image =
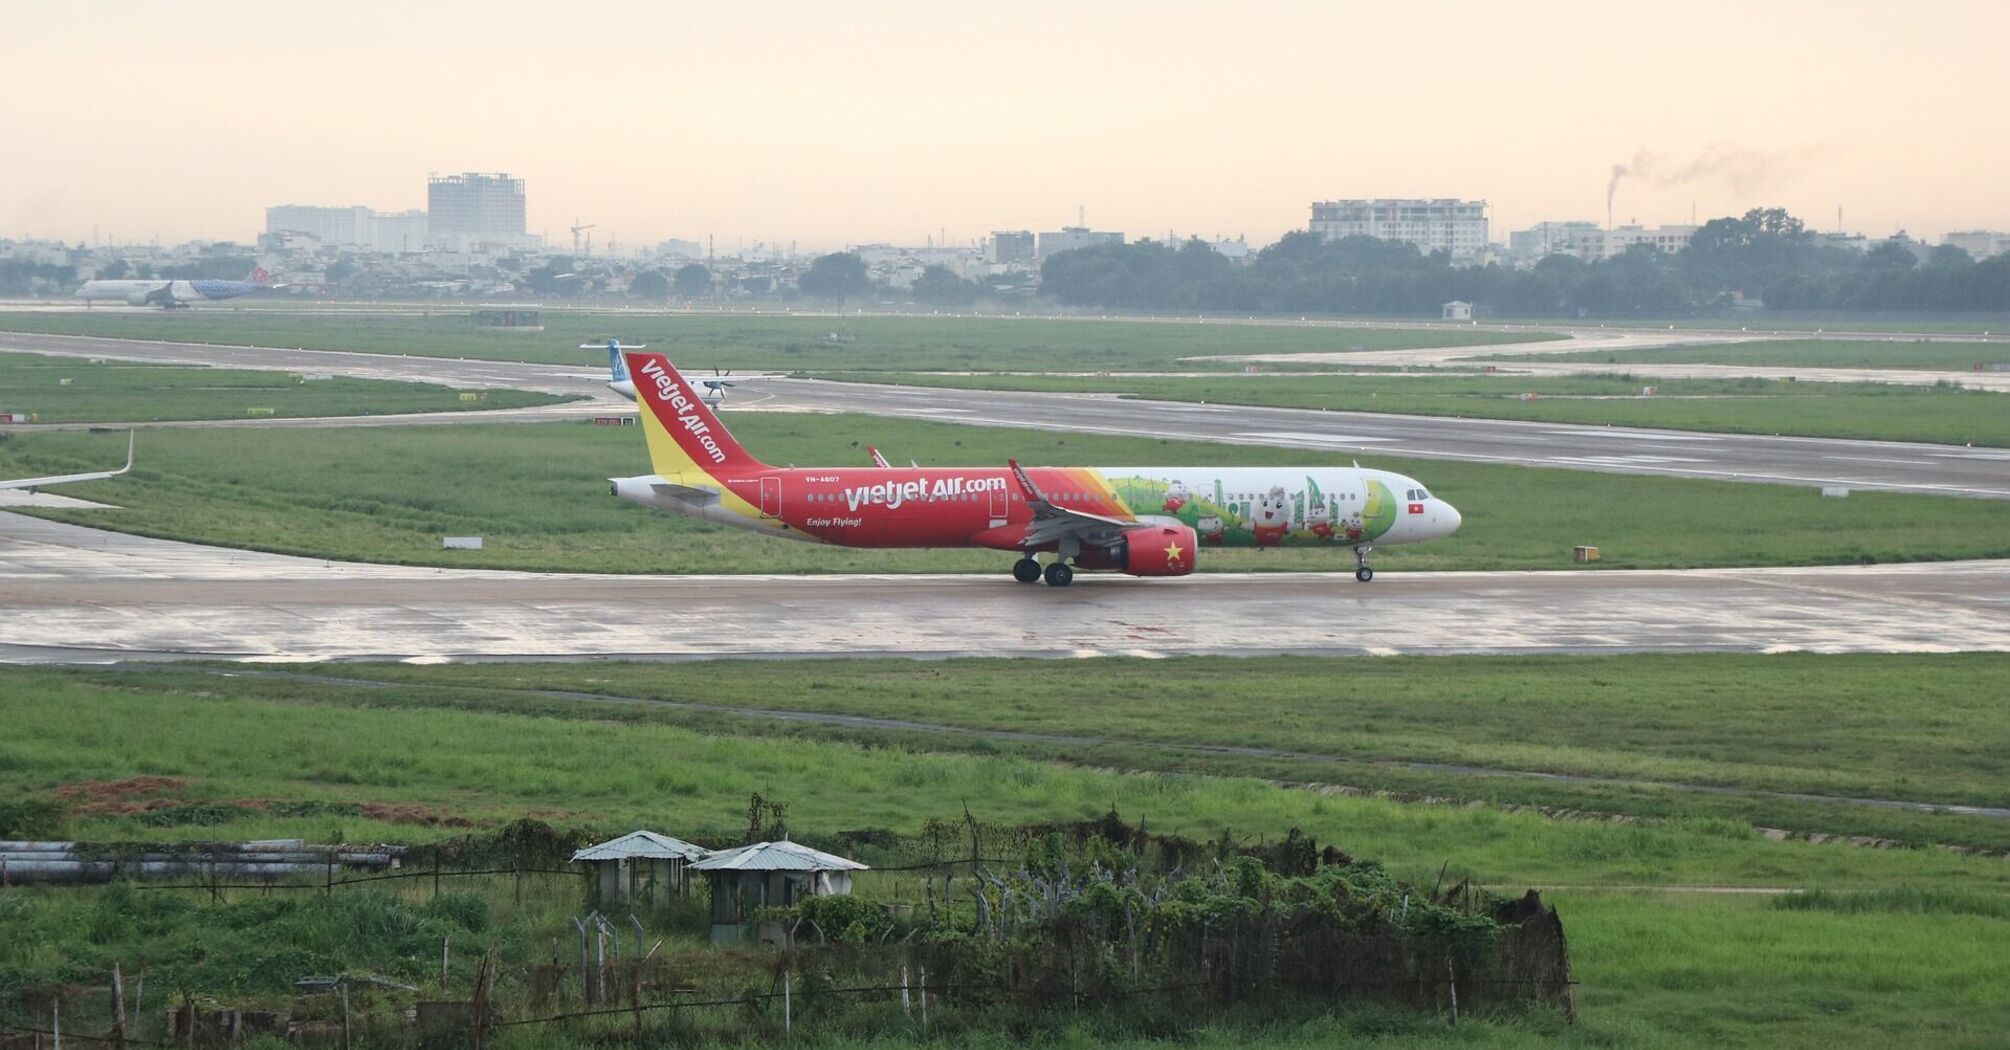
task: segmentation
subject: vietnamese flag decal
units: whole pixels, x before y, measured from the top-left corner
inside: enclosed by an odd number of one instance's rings
[[[1424,510],[1422,503],[1410,503],[1408,506],[1408,513],[1413,514],[1422,514]]]

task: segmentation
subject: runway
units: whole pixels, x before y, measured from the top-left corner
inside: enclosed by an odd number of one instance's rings
[[[1449,459],[1585,470],[2010,499],[2010,450],[1890,442],[1778,437],[1475,419],[1145,401],[1107,395],[968,390],[775,379],[727,401],[729,413],[752,411],[856,412],[957,423],[1297,448],[1371,456]],[[0,349],[248,368],[330,372],[366,378],[425,381],[466,388],[503,387],[584,396],[588,401],[503,412],[456,412],[411,416],[213,421],[178,425],[275,426],[373,426],[414,423],[538,422],[635,411],[609,392],[590,367],[72,337],[0,334]]]
[[[1172,581],[1083,576],[1067,590],[1021,585],[997,576],[587,576],[333,563],[138,538],[0,512],[0,661],[44,664],[201,657],[251,661],[789,657],[855,656],[991,657],[1700,651],[1924,652],[2010,649],[2010,561],[1837,568],[1615,572],[1383,574],[1366,586],[1343,574],[1203,574]]]

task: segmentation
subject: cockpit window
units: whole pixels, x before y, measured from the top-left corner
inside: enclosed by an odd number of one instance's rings
[[[1414,498],[1420,501],[1429,500],[1431,497],[1427,490],[1422,489],[1418,489]]]

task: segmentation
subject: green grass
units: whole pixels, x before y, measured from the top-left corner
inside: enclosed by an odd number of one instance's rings
[[[1710,817],[1807,832],[1867,835],[2010,851],[2010,820],[1853,805],[1847,797],[2010,808],[2010,713],[1996,697],[2010,673],[2010,655],[1682,655],[1129,660],[1035,663],[1001,677],[989,661],[851,661],[837,669],[787,662],[738,662],[701,673],[662,664],[472,665],[452,672],[452,682],[491,689],[580,691],[622,698],[890,718],[976,731],[975,735],[813,728],[628,703],[577,712],[578,701],[517,692],[506,701],[524,712],[729,728],[736,732],[896,740],[907,746],[1025,754],[1089,765],[1192,774],[1241,773],[1402,793],[1659,817]],[[437,669],[373,665],[342,669],[337,675],[416,685],[446,680]],[[1670,788],[1671,784],[1826,796],[1823,802]],[[1516,771],[1601,778],[1622,783],[1570,783],[1505,775]],[[1094,738],[1095,743],[1016,741],[984,732]],[[1330,756],[1340,761],[1224,753],[1228,747]],[[1394,762],[1471,767],[1467,772],[1391,767]],[[498,698],[480,694],[457,702],[486,707]]]
[[[50,517],[141,534],[321,557],[385,562],[600,572],[801,572],[1004,571],[999,554],[979,551],[858,551],[776,540],[652,511],[608,497],[604,479],[649,471],[639,431],[565,423],[259,431],[178,430],[149,435],[139,464],[128,477],[67,488],[64,493],[124,508],[110,511],[42,511]],[[1424,544],[1381,548],[1375,556],[1389,570],[1566,568],[1576,543],[1602,547],[1604,568],[1850,563],[2010,556],[2010,518],[1997,502],[1872,492],[1826,501],[1810,488],[1363,456],[1362,464],[1410,473],[1461,510],[1465,523],[1457,536]],[[1040,463],[1134,465],[1345,465],[1356,455],[1138,438],[1061,434],[871,417],[740,413],[727,416],[737,436],[770,462],[807,464],[866,463],[864,445],[876,444],[897,460],[915,456],[937,464]],[[0,477],[90,470],[116,453],[111,436],[51,433],[0,437]],[[1352,563],[1343,550],[1208,551],[1203,570],[1345,570]],[[484,535],[485,550],[442,552],[441,535]]]
[[[365,314],[284,314],[268,310],[194,310],[169,313],[0,313],[0,331],[65,334],[555,363],[604,364],[604,354],[576,349],[583,342],[603,342],[611,336],[666,352],[681,367],[795,370],[1031,369],[1084,370],[1168,368],[1186,357],[1221,354],[1318,352],[1482,345],[1556,338],[1548,333],[1170,322],[904,316],[801,316],[705,312],[680,315],[545,310],[543,333],[486,333],[475,330],[469,310]],[[1195,362],[1179,367],[1230,370],[1231,362]]]
[[[1188,1045],[1306,1047],[1359,1042],[1374,1046],[1823,1047],[1859,1044],[1993,1046],[2010,1024],[2010,926],[1997,903],[2010,888],[2010,865],[1933,850],[1879,850],[1763,840],[1724,821],[1655,821],[1632,825],[1553,820],[1483,808],[1333,796],[1235,777],[1112,773],[1005,755],[935,754],[823,741],[752,739],[603,717],[447,708],[426,685],[384,690],[174,671],[126,674],[0,669],[0,787],[11,793],[138,775],[189,777],[179,796],[193,800],[390,801],[496,824],[530,810],[556,822],[619,831],[645,825],[674,833],[739,826],[749,790],[789,801],[792,826],[820,831],[877,826],[913,831],[924,818],[972,811],[989,822],[1085,817],[1114,806],[1163,830],[1273,837],[1292,825],[1428,884],[1449,861],[1450,879],[1468,872],[1505,889],[1544,885],[1567,925],[1578,980],[1579,1025],[1567,1029],[1542,1016],[1444,1026],[1442,1019],[1362,1007],[1301,1026],[1232,1018]],[[112,815],[78,818],[70,831],[86,837],[346,837],[352,841],[425,841],[442,829],[345,817],[261,816],[203,828],[160,828]],[[474,910],[460,900],[436,910],[415,889],[409,916],[318,917],[310,907],[273,914],[269,931],[360,969],[406,965],[342,931],[366,921],[427,940]],[[0,928],[100,940],[90,959],[145,932],[85,921],[100,890],[15,893],[0,912]],[[502,939],[506,958],[563,927],[561,909],[537,897],[512,910],[506,881],[485,893],[491,920],[474,942]],[[1823,890],[1805,903],[1744,896],[1598,892],[1570,887],[1598,884],[1754,884]],[[275,905],[247,895],[231,930]],[[539,1033],[508,1045],[550,1045],[556,1034]],[[832,673],[821,665],[800,671],[796,684]],[[463,668],[437,668],[434,681],[455,682]],[[41,902],[73,899],[78,905],[45,912]],[[736,675],[690,677],[715,686]]]
[[[1543,355],[1540,360],[1603,361],[1616,364],[1679,363],[1794,366],[1835,368],[1893,369],[1968,372],[1976,365],[2010,365],[2010,341],[1974,342],[1893,339],[1887,340],[1780,340],[1664,347],[1626,351],[1589,351]]]
[[[1777,380],[1645,380],[1621,374],[1594,376],[1432,375],[1311,375],[1265,374],[1191,378],[1115,375],[1103,377],[991,375],[832,374],[826,377],[957,388],[1108,392],[1149,399],[1439,416],[1450,416],[1741,433],[2010,446],[2010,397],[1992,392],[1943,387],[1794,382]],[[1656,396],[1640,396],[1643,385],[1656,386]]]
[[[554,403],[565,399],[528,391],[496,390],[462,392],[434,384],[343,378],[304,381],[299,373],[141,364],[17,353],[0,353],[0,411],[29,413],[36,422],[130,422],[240,418],[256,416],[299,417],[391,414],[513,408]]]

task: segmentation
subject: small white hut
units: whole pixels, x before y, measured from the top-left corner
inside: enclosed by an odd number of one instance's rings
[[[716,941],[736,940],[744,935],[745,924],[752,913],[763,907],[786,907],[807,896],[851,893],[853,872],[868,870],[868,865],[788,841],[757,843],[716,852],[691,865],[691,870],[703,873],[708,881],[711,898],[712,939]]]
[[[1442,304],[1441,309],[1441,319],[1447,321],[1471,321],[1473,317],[1473,305],[1469,302],[1456,300]]]
[[[679,839],[645,830],[637,831],[579,850],[570,858],[575,862],[591,863],[595,868],[597,901],[605,908],[626,900],[639,899],[652,903],[659,903],[687,891],[686,867],[710,854],[707,849]]]

